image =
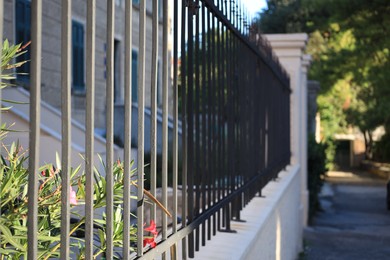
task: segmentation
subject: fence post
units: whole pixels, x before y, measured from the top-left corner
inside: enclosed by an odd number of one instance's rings
[[[85,210],[86,214],[85,227],[85,251],[85,255],[86,259],[92,259],[93,255],[93,190],[94,180],[93,176],[94,172],[94,121],[95,113],[94,115],[95,105],[95,41],[96,11],[96,0],[87,0],[87,13],[86,54],[86,70],[87,68],[86,81],[87,84],[86,89],[86,136],[85,141],[86,161],[85,165],[86,177],[86,187]]]
[[[38,247],[38,175],[39,163],[40,143],[39,139],[40,131],[40,114],[41,92],[41,54],[42,32],[42,0],[32,0],[31,5],[31,24],[32,22],[31,37],[32,41],[31,48],[31,66],[30,109],[30,124],[29,147],[29,169],[28,192],[28,255],[28,259],[37,259]]]
[[[61,202],[61,259],[65,260],[69,259],[70,249],[70,241],[69,237],[70,233],[70,204],[69,199],[70,191],[71,145],[71,34],[71,0],[63,0],[61,8],[62,10],[61,19],[61,91],[62,137],[62,162],[61,177],[62,181]]]

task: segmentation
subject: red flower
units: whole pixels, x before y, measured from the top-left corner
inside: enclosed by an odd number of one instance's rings
[[[154,237],[150,237],[148,238],[144,238],[143,243],[144,248],[145,246],[150,245],[151,249],[152,248],[156,247],[156,243],[154,239],[155,239]]]
[[[159,235],[158,234],[158,232],[156,228],[156,224],[155,224],[154,220],[151,220],[150,222],[150,226],[146,228],[144,228],[144,230],[149,232],[153,234],[155,236]]]
[[[153,249],[156,245],[155,237],[156,238],[158,234],[157,228],[156,230],[156,225],[154,221],[155,220],[151,220],[150,222],[150,226],[146,228],[144,228],[144,230],[153,234],[153,237],[148,237],[144,238],[143,242],[143,246],[150,245]]]

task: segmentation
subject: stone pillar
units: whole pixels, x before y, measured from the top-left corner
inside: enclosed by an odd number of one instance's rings
[[[300,165],[301,185],[301,201],[302,225],[307,226],[308,206],[307,173],[307,70],[310,63],[310,56],[304,54],[304,52],[308,38],[308,34],[270,34],[265,36],[270,43],[274,52],[278,56],[279,60],[289,74],[290,76],[290,85],[292,92],[290,99],[291,103],[290,111],[291,115],[291,150],[292,154],[291,159],[291,164]]]

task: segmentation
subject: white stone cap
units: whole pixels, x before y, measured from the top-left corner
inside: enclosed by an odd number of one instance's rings
[[[308,35],[305,33],[295,33],[293,34],[265,34],[264,36],[271,44],[273,48],[299,48],[303,49],[305,47],[308,40]]]

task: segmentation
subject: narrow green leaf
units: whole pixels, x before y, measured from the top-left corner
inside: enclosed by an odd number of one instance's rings
[[[26,250],[25,249],[25,247],[16,240],[15,241],[14,237],[8,228],[3,225],[0,225],[1,237],[10,244],[14,246],[16,248],[22,251]]]

